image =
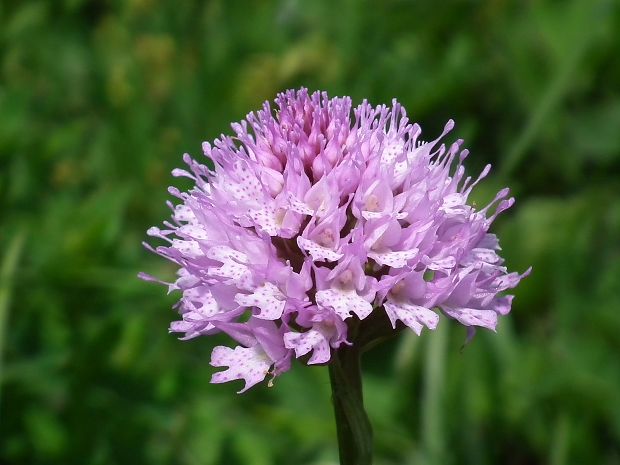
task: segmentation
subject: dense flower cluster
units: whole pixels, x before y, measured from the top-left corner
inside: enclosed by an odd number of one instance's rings
[[[177,280],[166,285],[183,293],[177,305],[182,320],[172,323],[170,331],[184,333],[184,339],[224,332],[240,344],[234,348],[219,346],[212,351],[211,365],[228,368],[213,375],[212,383],[244,379],[244,391],[267,377],[289,370],[293,355],[309,364],[325,364],[340,345],[355,343],[346,337],[351,322],[367,319],[372,312],[385,312],[395,329],[399,321],[419,334],[424,326],[433,330],[439,322],[438,311],[468,327],[480,326],[494,330],[499,316],[510,312],[512,296],[497,294],[516,286],[525,274],[508,273],[499,254],[498,237],[487,232],[495,217],[514,203],[504,188],[487,207],[477,210],[467,203],[470,192],[491,167],[487,166],[476,180],[466,177],[462,163],[467,155],[460,139],[447,148],[439,142],[455,125],[449,120],[439,138],[428,143],[420,140],[421,127],[408,121],[404,108],[394,101],[391,107],[374,107],[365,102],[353,109],[350,98],[333,98],[303,89],[278,94],[275,112],[267,101],[261,110],[232,125],[236,137],[225,136],[203,146],[205,156],[213,162],[214,170],[184,155],[189,170],[174,170],[172,175],[190,177],[196,186],[187,193],[171,187],[169,192],[181,201],[173,208],[173,221],[149,229],[147,235],[167,241],[167,246],[146,247],[180,266]]]

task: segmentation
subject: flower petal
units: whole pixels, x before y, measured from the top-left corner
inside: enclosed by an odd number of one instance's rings
[[[276,285],[270,282],[267,282],[257,288],[253,293],[248,295],[244,294],[237,294],[234,299],[238,304],[247,307],[258,307],[261,311],[254,316],[257,318],[269,320],[275,320],[281,317],[284,310],[286,297],[279,289]]]
[[[207,253],[207,257],[222,262],[222,266],[218,267],[211,267],[207,268],[208,274],[214,277],[229,278],[233,284],[235,284],[241,288],[246,289],[251,286],[252,274],[250,270],[245,264],[241,263],[247,261],[247,255],[243,253],[226,246],[213,246]]]
[[[300,236],[297,239],[297,243],[299,247],[309,253],[315,262],[320,261],[330,261],[332,262],[337,261],[344,255],[328,248],[320,245],[313,241],[304,238]]]
[[[395,328],[397,319],[401,321],[407,326],[411,328],[417,335],[421,335],[421,331],[424,325],[433,331],[437,326],[440,317],[436,313],[429,309],[421,306],[405,303],[385,302],[384,307],[393,327]]]
[[[268,372],[272,362],[261,348],[258,345],[250,348],[238,346],[233,349],[223,346],[216,346],[212,351],[210,364],[215,367],[228,367],[227,369],[213,374],[211,380],[212,383],[222,383],[234,380],[241,379],[245,380],[245,387],[237,393],[242,393],[254,385],[260,382],[264,379]]]
[[[429,259],[427,266],[430,270],[439,271],[445,271],[450,270],[455,267],[456,262],[455,257],[449,256],[444,258],[438,259]]]
[[[277,212],[274,206],[270,205],[265,205],[264,207],[250,211],[248,215],[259,228],[261,230],[265,232],[270,236],[277,236],[280,229],[280,224],[278,223]]]
[[[313,353],[307,364],[314,364],[325,363],[330,360],[331,355],[329,343],[323,334],[319,331],[315,329],[311,329],[303,333],[289,332],[284,334],[284,339],[285,347],[294,350],[297,358],[305,355],[313,349]]]
[[[466,308],[455,308],[442,306],[442,310],[450,317],[455,319],[466,326],[478,326],[487,328],[495,331],[498,320],[497,314],[494,310]]]
[[[409,250],[401,251],[392,251],[380,253],[378,252],[369,252],[368,255],[371,258],[376,262],[381,265],[385,265],[389,266],[393,268],[401,268],[406,266],[407,262],[418,255],[419,250],[417,248]]]
[[[318,305],[325,308],[332,308],[338,316],[340,316],[343,320],[351,316],[351,313],[356,314],[360,320],[366,318],[372,311],[372,305],[360,296],[353,290],[349,291],[336,288],[317,291],[316,300]]]
[[[295,212],[300,214],[309,215],[314,215],[314,210],[307,205],[307,204],[300,200],[291,193],[288,198],[289,202],[290,209]]]

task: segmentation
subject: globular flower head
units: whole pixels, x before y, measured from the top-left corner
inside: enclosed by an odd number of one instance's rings
[[[217,346],[213,351],[210,365],[227,368],[212,375],[214,384],[242,378],[245,391],[269,375],[275,376],[289,369],[293,357],[310,364],[325,364],[341,345],[358,343],[361,331],[373,329],[363,323],[385,318],[394,330],[409,326],[418,336],[424,327],[435,330],[441,313],[469,328],[482,327],[495,330],[499,316],[509,313],[513,296],[504,294],[527,274],[508,273],[499,254],[499,239],[488,231],[495,217],[514,203],[506,188],[498,193],[490,204],[478,210],[467,202],[472,189],[490,171],[488,165],[476,179],[466,177],[463,162],[468,153],[460,139],[448,147],[439,142],[455,125],[449,120],[438,139],[422,142],[420,126],[410,123],[403,107],[394,100],[391,106],[373,106],[365,102],[353,109],[350,98],[328,98],[327,93],[302,90],[279,93],[274,110],[269,103],[232,126],[234,134],[203,144],[204,154],[214,168],[184,155],[188,170],[174,170],[172,175],[190,177],[196,185],[186,193],[170,187],[170,193],[178,198],[170,221],[148,230],[148,234],[166,243],[150,250],[179,265],[177,280],[167,284],[170,290],[182,293],[177,308],[182,318],[169,328],[187,339],[224,332],[237,342],[236,348]]]

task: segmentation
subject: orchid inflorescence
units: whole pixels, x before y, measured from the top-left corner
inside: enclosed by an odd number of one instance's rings
[[[214,384],[243,378],[244,391],[270,376],[274,377],[290,369],[293,355],[308,364],[326,364],[340,346],[369,342],[384,318],[390,331],[407,327],[419,335],[424,327],[436,329],[440,312],[466,326],[471,334],[476,326],[495,330],[499,316],[509,313],[513,297],[502,292],[515,287],[526,274],[509,273],[503,263],[497,237],[487,231],[496,217],[515,202],[503,188],[487,206],[477,209],[467,202],[473,188],[490,172],[488,165],[476,179],[466,177],[463,162],[468,153],[459,139],[448,147],[439,142],[455,125],[450,120],[439,137],[429,142],[420,141],[421,126],[409,122],[404,109],[398,102],[374,107],[365,101],[354,109],[350,98],[329,98],[325,92],[309,93],[303,88],[278,94],[275,111],[267,101],[260,110],[231,126],[236,136],[224,136],[202,146],[207,160],[202,163],[184,155],[188,170],[175,169],[172,175],[189,177],[195,185],[188,193],[170,187],[169,192],[181,201],[173,206],[172,222],[148,229],[148,234],[168,244],[149,249],[179,265],[177,280],[166,284],[169,290],[183,293],[176,306],[182,318],[169,327],[187,339],[224,332],[239,344],[235,348],[216,346],[211,354],[211,366],[227,368],[212,375]],[[162,282],[143,273],[142,278]]]

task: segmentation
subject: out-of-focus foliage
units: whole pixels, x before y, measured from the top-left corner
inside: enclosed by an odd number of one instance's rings
[[[174,270],[139,247],[146,228],[167,215],[166,188],[184,150],[198,156],[201,141],[213,138],[277,91],[302,85],[380,103],[398,97],[431,138],[451,116],[472,152],[468,167],[474,172],[490,161],[497,168],[476,197],[483,203],[502,185],[513,186],[519,203],[497,225],[510,266],[521,271],[532,263],[535,272],[518,289],[512,316],[502,320],[498,334],[480,333],[461,353],[464,332],[446,323],[435,333],[402,336],[366,357],[366,400],[375,427],[377,464],[620,464],[620,20],[617,0],[515,1],[320,1],[282,0],[197,2],[44,0],[0,4],[0,462],[15,464],[249,464],[335,464],[337,453],[325,368],[295,368],[269,389],[264,385],[238,397],[232,385],[210,386],[209,356],[214,340],[178,341],[166,332],[174,296],[164,297],[164,289],[136,280],[139,269],[169,278]]]

